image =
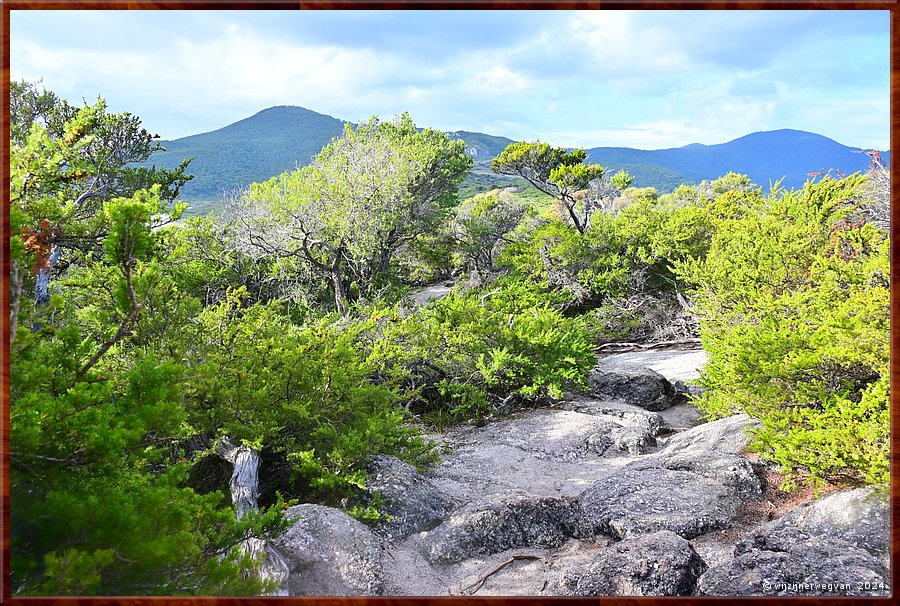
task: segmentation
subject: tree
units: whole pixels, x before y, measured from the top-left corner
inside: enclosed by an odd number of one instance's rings
[[[481,272],[489,272],[494,269],[495,257],[502,242],[507,241],[507,235],[515,229],[525,215],[526,207],[510,192],[495,190],[477,195],[463,202],[458,208],[454,225],[457,239],[463,252],[475,270]]]
[[[18,90],[17,119],[33,119],[33,124],[14,127],[11,139],[10,225],[11,305],[10,390],[11,583],[15,594],[188,594],[257,593],[269,587],[257,576],[255,558],[239,548],[250,537],[268,537],[285,527],[278,507],[237,519],[218,492],[201,495],[186,485],[191,465],[189,442],[195,438],[184,403],[183,328],[177,324],[197,309],[197,302],[180,291],[165,261],[168,230],[157,228],[173,220],[182,207],[170,208],[165,182],[120,197],[113,194],[130,171],[106,172],[107,167],[128,157],[129,151],[112,160],[96,142],[104,135],[105,105],[101,102],[73,111],[49,93],[32,94],[22,85]],[[64,264],[58,252],[65,246],[71,253]],[[56,277],[52,290],[47,287],[51,270]]]
[[[79,110],[49,91],[38,91],[36,83],[16,82],[11,84],[11,167],[14,174],[10,200],[18,214],[16,227],[27,232],[38,262],[33,268],[35,284],[34,303],[37,310],[46,307],[50,297],[49,284],[66,250],[75,255],[99,252],[108,227],[97,215],[104,202],[115,197],[129,197],[137,191],[158,185],[161,199],[168,202],[176,200],[181,186],[192,177],[185,174],[189,160],[174,170],[138,167],[131,164],[145,161],[155,151],[162,148],[153,142],[159,135],[152,135],[142,128],[140,119],[126,112],[110,114],[103,99]],[[11,270],[11,281],[19,289],[25,279],[25,268],[17,264]],[[20,291],[16,289],[13,298],[18,305]],[[38,316],[35,327],[39,327],[42,320]]]
[[[11,580],[15,593],[133,594],[256,593],[266,588],[253,573],[255,562],[236,548],[249,536],[269,536],[284,527],[278,508],[237,521],[234,512],[220,505],[221,494],[201,495],[184,486],[190,464],[185,443],[192,435],[183,401],[184,365],[161,356],[156,344],[141,344],[136,334],[147,303],[166,280],[158,259],[160,232],[153,232],[151,219],[163,206],[156,189],[139,191],[130,198],[112,198],[99,211],[108,227],[101,257],[68,269],[48,307],[52,312],[38,331],[21,330],[11,349],[10,379],[11,537]]]
[[[745,197],[742,210],[726,204],[719,207],[732,209],[718,221],[708,252],[702,259],[683,259],[675,263],[679,277],[692,286],[693,309],[700,319],[701,338],[710,358],[700,380],[710,390],[695,403],[711,418],[743,411],[760,420],[761,427],[753,431],[752,447],[764,457],[781,465],[793,484],[800,480],[815,485],[846,479],[887,487],[889,476],[889,414],[888,383],[890,332],[889,239],[858,210],[867,200],[860,192],[866,178],[858,174],[841,179],[827,177],[818,182],[808,182],[801,191],[775,191],[766,197]],[[718,195],[728,202],[733,191]]]
[[[580,148],[570,151],[538,142],[529,143],[517,142],[511,144],[492,161],[492,169],[499,174],[521,176],[541,191],[555,198],[561,203],[578,233],[585,233],[593,213],[611,192],[608,185],[621,189],[627,188],[634,179],[622,170],[605,184],[601,181],[604,175],[604,168],[596,164],[585,164],[586,152]],[[575,193],[589,187],[595,184],[589,193],[580,200],[576,197]]]
[[[297,171],[283,174],[264,183],[253,184],[231,212],[236,222],[242,227],[247,244],[281,259],[299,258],[331,282],[336,308],[347,313],[351,285],[355,282],[357,291],[368,291],[388,271],[391,257],[401,245],[416,238],[430,226],[436,225],[448,207],[454,203],[456,187],[471,164],[461,141],[452,141],[444,134],[428,129],[419,132],[407,114],[391,122],[381,122],[376,117],[354,129],[348,125],[343,136],[325,147],[312,164]]]

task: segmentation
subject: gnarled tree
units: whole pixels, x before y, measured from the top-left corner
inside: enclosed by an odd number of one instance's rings
[[[585,150],[577,149],[570,151],[539,142],[528,143],[517,142],[511,144],[492,161],[492,169],[499,174],[523,177],[539,190],[557,199],[563,207],[578,233],[585,233],[593,213],[611,193],[610,184],[618,190],[628,187],[634,179],[622,170],[603,185],[604,169],[601,165],[584,163],[587,156]],[[589,188],[587,195],[575,196],[578,192]]]
[[[456,202],[456,187],[471,164],[461,141],[452,141],[444,134],[428,129],[419,132],[408,115],[404,114],[390,123],[373,118],[354,129],[348,125],[343,135],[324,148],[311,165],[251,186],[231,213],[242,227],[247,244],[281,259],[299,259],[332,283],[336,308],[347,313],[351,283],[355,283],[357,294],[367,291],[389,272],[391,257],[401,245],[414,239],[439,222],[447,208]]]

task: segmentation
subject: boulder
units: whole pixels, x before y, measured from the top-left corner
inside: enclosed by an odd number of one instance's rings
[[[381,510],[388,518],[377,523],[374,530],[391,541],[403,539],[416,532],[430,530],[442,522],[460,503],[436,487],[412,466],[395,457],[387,455],[379,455],[368,465],[369,479],[367,490],[370,498],[377,496],[381,501]]]
[[[880,560],[886,572],[889,567],[890,526],[890,507],[887,498],[870,489],[862,488],[836,492],[804,505],[797,506],[773,524],[773,530],[793,526],[810,536],[820,536],[826,539],[837,538],[847,542],[854,546],[865,550]]]
[[[567,462],[579,461],[605,452],[614,443],[609,434],[622,426],[610,420],[595,416],[567,410],[558,410],[512,418],[499,424],[494,439],[501,443],[516,447],[536,458]]]
[[[680,401],[680,396],[676,392],[673,385],[662,375],[648,368],[632,367],[625,367],[614,369],[606,369],[601,366],[590,371],[587,382],[594,396],[618,400],[651,411],[658,411],[667,409]]]
[[[430,562],[444,564],[458,562],[475,556],[491,554],[518,547],[556,547],[563,544],[568,538],[589,536],[593,534],[593,528],[587,521],[576,499],[561,497],[540,497],[519,492],[484,504],[470,504],[455,512],[449,520],[421,536],[421,551]]]
[[[839,492],[805,505],[797,506],[780,519],[755,529],[743,537],[735,547],[732,561],[711,568],[698,580],[697,594],[706,595],[889,595],[889,509],[886,500],[866,489]]]
[[[727,526],[737,512],[742,500],[735,490],[716,481],[690,471],[674,470],[642,461],[637,461],[592,484],[580,494],[579,500],[590,524],[611,535],[621,538],[667,530],[687,539]]]
[[[702,424],[670,437],[665,447],[666,452],[673,453],[678,452],[692,454],[698,454],[704,451],[712,451],[728,453],[737,453],[746,447],[749,441],[747,430],[755,426],[759,426],[759,422],[744,414],[738,414]]]
[[[732,561],[709,569],[698,580],[696,594],[701,595],[717,595],[740,596],[886,595],[890,594],[888,576],[877,559],[867,552],[841,540],[826,540],[806,535],[795,528],[783,530],[769,540],[758,534],[754,534],[753,547],[736,555]],[[747,546],[736,548],[736,553]]]
[[[611,435],[612,440],[617,449],[635,455],[645,454],[657,446],[657,442],[653,434],[646,429],[639,427],[622,427],[624,428],[614,430]]]
[[[382,595],[384,591],[381,539],[369,529],[342,511],[329,507],[311,504],[292,506],[286,512],[286,516],[295,520],[286,533],[274,541],[287,563],[290,573],[288,580],[288,594],[294,596],[316,595],[337,596],[362,595]]]
[[[549,593],[568,596],[679,596],[692,595],[698,578],[707,569],[706,565],[687,540],[671,532],[662,531],[626,539],[598,553],[588,561],[582,561],[573,566],[565,566],[548,584]]]
[[[682,394],[685,398],[689,400],[692,398],[702,396],[706,391],[706,389],[700,386],[692,384],[685,384],[682,380],[677,380],[672,384],[678,394]]]
[[[663,417],[657,413],[644,410],[613,408],[600,402],[588,400],[577,400],[571,403],[576,411],[596,416],[603,416],[618,419],[618,423],[626,427],[634,427],[647,430],[654,437],[671,429]]]
[[[602,530],[620,538],[664,530],[668,530],[688,539],[728,526],[744,500],[758,498],[764,490],[763,480],[749,461],[738,455],[706,449],[701,435],[716,435],[715,430],[709,434],[699,434],[692,439],[626,465],[617,471],[595,482],[580,494],[579,499],[590,521]],[[719,443],[714,440],[710,443],[715,447]]]
[[[658,467],[674,471],[686,471],[716,482],[730,489],[745,498],[756,498],[761,496],[765,488],[765,483],[761,475],[756,471],[757,467],[761,467],[738,455],[708,450],[686,451],[670,451],[666,449],[636,464],[634,468],[647,467]]]

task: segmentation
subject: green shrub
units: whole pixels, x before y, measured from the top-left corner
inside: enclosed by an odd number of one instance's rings
[[[561,308],[570,313],[586,313],[595,341],[664,339],[691,335],[695,325],[684,312],[677,296],[685,289],[678,282],[673,266],[678,261],[705,256],[715,227],[700,202],[686,202],[673,199],[663,203],[652,191],[627,190],[625,194],[635,191],[626,207],[616,211],[594,213],[590,224],[583,234],[559,221],[552,221],[536,226],[503,251],[500,262],[512,271],[546,283],[564,298]]]
[[[290,465],[292,483],[281,488],[287,495],[333,502],[362,486],[366,478],[364,467],[374,453],[392,454],[418,464],[429,460],[430,448],[408,427],[394,387],[389,383],[372,382],[374,367],[367,359],[366,346],[359,341],[373,328],[372,323],[346,320],[331,316],[299,326],[287,321],[279,304],[257,304],[243,310],[240,305],[241,291],[234,291],[224,302],[203,311],[197,318],[196,346],[190,357],[199,361],[192,369],[193,379],[186,388],[190,396],[190,422],[197,430],[222,435],[266,451]]]
[[[763,428],[754,433],[753,448],[788,472],[790,485],[799,479],[814,484],[847,478],[885,486],[888,478],[888,450],[889,268],[887,235],[871,224],[849,220],[858,202],[853,200],[864,178],[856,175],[840,180],[827,178],[796,192],[778,192],[720,222],[706,258],[679,263],[680,276],[696,285],[692,294],[701,325],[701,336],[709,357],[701,383],[711,390],[697,404],[711,419],[742,410],[759,419]]]
[[[563,317],[555,308],[553,297],[536,285],[507,280],[494,285],[494,290],[474,289],[463,294],[454,293],[433,302],[416,313],[403,317],[395,312],[380,321],[380,337],[373,346],[372,355],[382,375],[402,381],[414,396],[411,406],[421,412],[444,411],[453,421],[486,416],[510,396],[526,399],[561,397],[565,388],[582,385],[586,373],[594,364],[595,358],[582,320]]]

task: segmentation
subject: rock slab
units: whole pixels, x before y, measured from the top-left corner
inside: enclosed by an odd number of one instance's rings
[[[688,541],[669,531],[661,531],[624,540],[598,553],[592,560],[565,567],[548,586],[554,595],[579,596],[692,596],[697,580],[707,567]]]
[[[662,375],[648,368],[634,367],[624,367],[616,369],[607,369],[601,365],[589,372],[587,381],[592,394],[597,397],[613,399],[651,411],[665,410],[678,403],[683,396],[677,393],[673,385]]]
[[[888,547],[889,529],[889,509],[886,501],[866,488],[836,493],[808,504],[796,507],[780,519],[760,527],[744,536],[735,547],[733,561],[709,569],[698,581],[696,593],[700,595],[767,596],[857,595],[866,596],[889,595]]]
[[[288,508],[286,516],[295,520],[286,533],[274,541],[289,567],[288,592],[291,596],[347,596],[354,595],[369,596],[384,595],[384,584],[382,562],[382,547],[380,538],[359,522],[340,510],[320,505],[304,504]]]
[[[595,482],[579,495],[579,500],[590,522],[602,531],[620,538],[666,530],[688,539],[728,526],[744,500],[757,498],[763,493],[763,482],[751,463],[738,455],[726,452],[729,446],[737,446],[744,429],[751,422],[746,415],[738,415],[743,418],[729,418],[695,428],[681,435],[693,434],[682,440],[673,441],[663,450],[626,465],[619,470]],[[716,435],[723,439],[710,439]]]
[[[416,532],[430,530],[442,522],[460,503],[433,485],[412,466],[395,457],[387,455],[378,455],[368,467],[369,479],[367,490],[370,498],[379,497],[382,503],[381,511],[388,516],[374,527],[377,532],[391,541],[403,539]]]
[[[562,545],[568,538],[589,536],[593,534],[593,526],[589,524],[576,499],[564,497],[540,497],[528,494],[514,494],[486,503],[468,505],[454,513],[449,520],[422,536],[421,543],[422,554],[431,562],[438,564],[450,564],[480,555],[492,554],[518,547],[556,547]]]

